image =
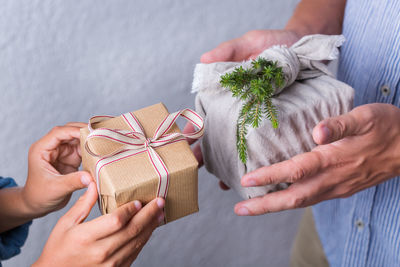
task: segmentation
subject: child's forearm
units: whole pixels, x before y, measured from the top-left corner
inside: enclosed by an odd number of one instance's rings
[[[286,29],[295,31],[300,36],[311,34],[340,34],[342,31],[342,26],[346,0],[302,0],[298,5],[293,15],[287,24]]]
[[[4,188],[0,190],[0,202],[1,206],[0,211],[0,233],[7,231],[25,223],[39,216],[39,215],[34,213],[33,211],[26,203],[23,196],[23,188],[19,187],[12,187],[10,188]]]

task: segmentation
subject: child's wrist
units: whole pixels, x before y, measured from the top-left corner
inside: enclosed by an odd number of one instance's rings
[[[42,208],[34,203],[35,202],[31,200],[29,192],[26,191],[28,190],[24,187],[22,187],[21,190],[20,194],[21,198],[21,202],[23,209],[24,213],[32,219],[36,218],[41,217],[47,214],[47,212],[42,211]]]
[[[4,232],[24,224],[39,216],[37,214],[30,206],[26,205],[26,202],[24,198],[23,187],[11,187],[0,190],[0,203],[2,203],[2,206],[0,214],[0,232]]]

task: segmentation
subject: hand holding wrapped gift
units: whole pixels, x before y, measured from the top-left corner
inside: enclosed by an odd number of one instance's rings
[[[298,154],[310,151],[315,147],[310,131],[318,122],[326,118],[339,115],[351,110],[353,99],[353,89],[333,78],[322,61],[335,59],[338,54],[338,48],[344,41],[343,36],[332,36],[314,35],[306,36],[289,48],[282,46],[276,46],[262,52],[259,57],[274,62],[284,71],[284,86],[275,88],[272,104],[277,108],[277,115],[279,122],[279,129],[274,129],[267,118],[262,121],[259,128],[250,128],[246,136],[248,149],[248,160],[245,165],[240,161],[236,147],[236,124],[243,102],[239,99],[233,98],[231,92],[223,88],[220,83],[221,76],[230,73],[240,66],[245,70],[251,67],[251,60],[240,63],[234,62],[220,62],[208,64],[198,64],[195,71],[193,85],[193,91],[197,92],[196,103],[196,109],[204,117],[207,130],[201,143],[201,148],[206,168],[229,186],[234,188],[245,199],[264,195],[269,192],[286,187],[286,183],[256,187],[243,188],[240,182],[243,175],[258,168],[289,159]]]
[[[162,210],[164,203],[164,199],[158,199],[154,200],[143,207],[139,201],[130,202],[120,207],[110,214],[104,215],[90,221],[84,222],[96,202],[97,198],[96,186],[94,182],[91,182],[86,192],[75,204],[58,222],[54,228],[48,240],[38,261],[32,266],[57,266],[61,267],[66,266],[129,266],[136,258],[154,230],[163,219],[163,214]]]
[[[87,187],[87,191],[63,217],[58,221],[49,238],[39,259],[32,266],[130,266],[154,230],[164,218],[163,208],[165,203],[160,197],[143,207],[139,201],[130,202],[116,209],[113,213],[102,216],[88,222],[84,222],[97,200],[96,186],[89,173],[78,171],[81,161],[79,140],[81,127],[87,128],[87,123],[74,123],[53,128],[48,134],[31,146],[29,153],[28,176],[25,187],[14,187],[2,188],[0,198],[2,204],[1,215],[1,246],[3,259],[19,252],[28,234],[28,224],[20,225],[28,221],[64,207],[68,202],[72,192]],[[2,179],[2,186],[13,185],[12,179]]]
[[[314,140],[318,146],[310,152],[298,155],[286,161],[261,168],[244,176],[241,184],[246,187],[251,186],[263,186],[283,182],[294,183],[287,189],[242,202],[236,205],[235,212],[240,215],[257,215],[265,213],[303,207],[315,204],[325,200],[348,197],[364,189],[374,186],[400,174],[400,109],[392,105],[376,103],[358,107],[346,114],[324,120],[315,127],[312,134]]]
[[[87,186],[92,180],[90,173],[78,171],[81,162],[79,140],[80,128],[87,125],[84,123],[69,123],[63,126],[54,127],[51,131],[42,138],[36,142],[30,147],[28,157],[28,174],[24,187],[12,187],[1,189],[0,202],[3,203],[0,215],[0,232],[4,232],[34,219],[63,208],[68,202],[73,192]]]

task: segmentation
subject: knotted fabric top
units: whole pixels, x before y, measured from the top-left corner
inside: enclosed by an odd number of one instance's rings
[[[180,111],[170,114],[164,119],[158,127],[152,138],[146,136],[140,123],[133,113],[127,113],[122,116],[131,129],[131,131],[125,130],[102,128],[94,129],[93,124],[112,118],[111,116],[96,116],[91,118],[89,122],[88,127],[90,133],[85,142],[85,149],[90,155],[99,158],[96,164],[96,179],[99,195],[101,194],[99,186],[100,172],[102,168],[117,161],[136,155],[140,153],[147,152],[149,159],[155,170],[159,178],[157,193],[157,197],[161,197],[165,199],[167,195],[169,180],[169,175],[168,170],[162,159],[155,150],[155,148],[177,142],[186,140],[186,138],[193,139],[198,139],[203,135],[204,129],[203,118],[191,109],[185,109]],[[115,150],[105,153],[94,153],[91,147],[91,141],[97,138],[105,139],[122,145]],[[196,132],[185,134],[177,132],[172,133],[168,133],[176,121],[181,116],[197,128]]]
[[[339,48],[345,40],[344,36],[340,35],[318,35],[309,35],[304,37],[290,47],[284,45],[271,47],[263,51],[258,57],[277,62],[277,65],[282,68],[285,80],[284,85],[280,88],[276,88],[274,94],[278,94],[285,88],[289,86],[296,80],[301,80],[313,78],[326,74],[332,76],[325,64],[320,61],[326,60],[333,60],[337,58],[339,54]],[[219,62],[207,64],[197,64],[195,69],[192,90],[193,94],[202,90],[226,90],[220,86],[220,79],[221,75],[232,72],[235,68],[241,66],[246,69],[251,67],[251,60],[240,62]]]

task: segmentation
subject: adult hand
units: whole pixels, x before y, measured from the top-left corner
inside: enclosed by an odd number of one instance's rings
[[[295,31],[289,30],[253,30],[238,38],[222,43],[217,47],[201,56],[201,63],[210,63],[222,61],[241,61],[250,59],[254,59],[264,50],[274,45],[285,45],[290,46],[300,39],[300,37]]]
[[[266,167],[261,168],[245,175],[241,182],[243,186],[259,186],[284,182],[293,183],[287,189],[238,203],[235,207],[235,212],[239,215],[256,215],[303,207],[315,204],[325,200],[348,197],[364,189],[374,186],[400,174],[400,109],[392,105],[386,104],[368,104],[356,108],[347,114],[325,120],[319,123],[313,130],[313,139],[318,146],[310,152],[298,155],[289,160]]]
[[[162,210],[165,204],[164,200],[159,198],[152,201],[142,208],[140,202],[136,201],[126,204],[116,209],[113,213],[101,216],[91,221],[84,222],[98,198],[95,183],[91,182],[86,192],[64,216],[58,221],[49,238],[39,259],[33,266],[130,266],[137,256],[155,229],[163,219],[163,214]]]
[[[64,207],[68,202],[73,191],[86,187],[92,181],[92,177],[89,173],[81,171],[77,171],[81,163],[80,142],[79,143],[80,132],[80,128],[88,126],[84,123],[70,123],[66,125],[53,128],[48,134],[32,145],[29,151],[28,162],[28,175],[26,183],[22,191],[22,195],[26,206],[32,211],[33,217],[41,216]]]

